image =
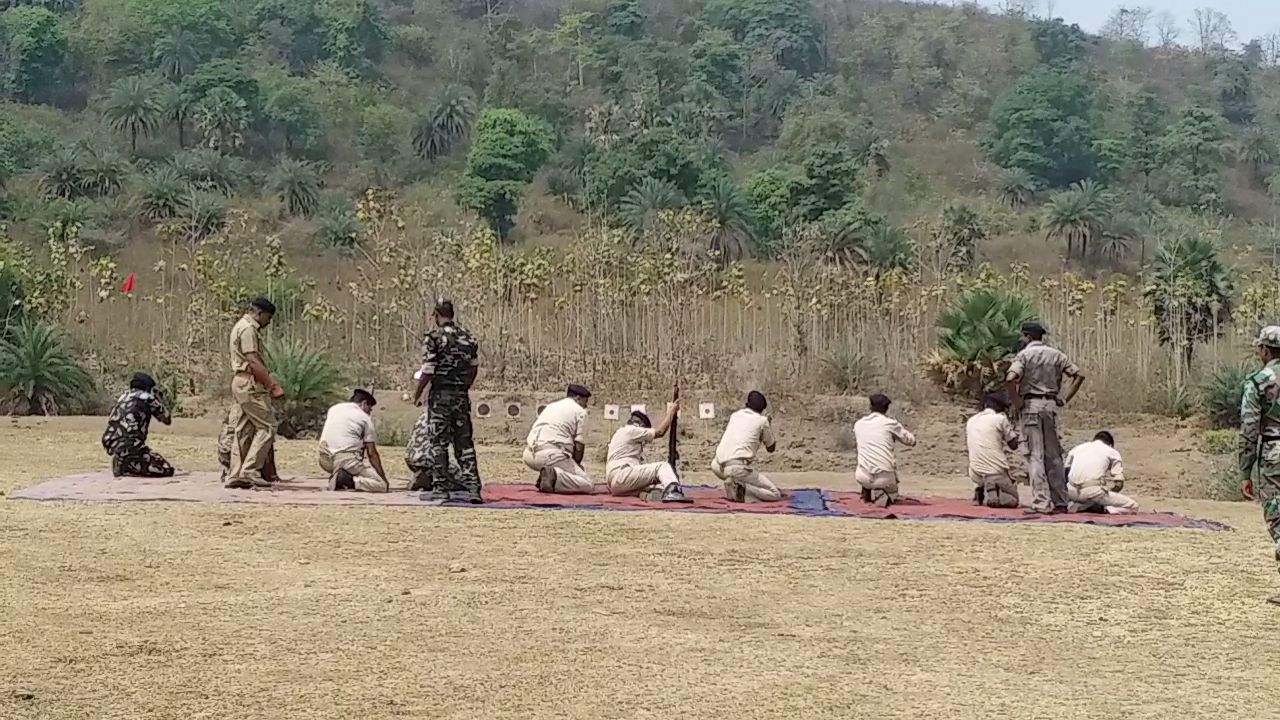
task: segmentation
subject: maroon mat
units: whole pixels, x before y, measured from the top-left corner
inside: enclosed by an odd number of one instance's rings
[[[933,496],[905,497],[899,503],[885,509],[862,501],[858,492],[827,491],[827,508],[840,514],[859,517],[882,519],[930,519],[975,520],[993,522],[1062,523],[1124,526],[1174,527],[1219,530],[1229,530],[1230,526],[1214,521],[1167,513],[1147,512],[1123,515],[1119,514],[1075,513],[1047,515],[1028,515],[1020,508],[1007,509],[976,506],[966,499]]]

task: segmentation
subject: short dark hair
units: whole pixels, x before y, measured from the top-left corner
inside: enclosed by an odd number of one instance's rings
[[[748,393],[745,403],[746,407],[758,413],[763,413],[768,405],[766,397],[759,391],[753,390]]]
[[[259,311],[274,315],[276,312],[276,307],[270,300],[265,297],[257,297],[250,302],[250,307],[251,307]]]
[[[354,403],[367,403],[372,406],[377,404],[376,399],[372,393],[362,388],[357,388],[353,390],[350,401]]]
[[[145,372],[135,372],[130,381],[130,388],[146,392],[153,390],[157,384],[154,378]]]
[[[1095,434],[1094,440],[1099,440],[1110,446],[1114,447],[1115,443],[1113,435],[1109,431],[1103,430]]]
[[[983,407],[1001,413],[1007,411],[1009,403],[1006,397],[1003,393],[993,392],[984,396],[983,401]]]
[[[643,428],[651,428],[652,424],[650,418],[642,411],[637,410],[631,412],[630,417],[632,419],[638,420]]]
[[[455,315],[455,312],[453,304],[450,300],[444,299],[440,299],[434,307],[434,313],[439,316],[446,319],[453,319]]]
[[[1042,340],[1047,331],[1043,325],[1038,321],[1032,321],[1025,322],[1021,327],[1021,332],[1036,341]]]
[[[874,412],[883,413],[887,412],[891,404],[891,399],[886,395],[882,393],[876,393],[869,397],[870,408]]]

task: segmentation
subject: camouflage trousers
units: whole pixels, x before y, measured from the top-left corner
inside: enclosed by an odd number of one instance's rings
[[[432,390],[427,397],[427,407],[414,425],[406,451],[406,464],[415,477],[409,489],[465,490],[476,493],[480,492],[481,484],[474,446],[470,399],[467,391],[447,390]],[[456,462],[456,474],[449,458],[449,446],[452,446]]]
[[[123,440],[111,449],[113,475],[117,477],[129,476],[134,477],[172,477],[175,473],[174,467],[158,453],[152,450],[143,443]]]
[[[1261,504],[1265,523],[1271,540],[1276,546],[1276,559],[1280,570],[1280,440],[1266,440],[1262,443],[1256,467],[1255,495]]]

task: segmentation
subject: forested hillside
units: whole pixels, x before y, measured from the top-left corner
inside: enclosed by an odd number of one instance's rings
[[[629,249],[598,272],[632,264],[677,215],[706,229],[683,232],[718,269],[706,292],[723,296],[764,271],[766,288],[827,270],[910,285],[941,282],[990,262],[997,270],[1025,262],[1035,272],[1136,273],[1154,258],[1131,305],[1157,322],[1159,340],[1190,362],[1196,344],[1218,336],[1242,300],[1253,310],[1241,334],[1276,303],[1225,267],[1275,255],[1273,186],[1280,118],[1280,42],[1274,35],[1242,44],[1223,16],[1209,9],[1176,23],[1141,8],[1119,9],[1101,38],[1055,19],[961,7],[827,0],[10,0],[0,16],[0,167],[11,270],[7,279],[35,316],[96,328],[85,336],[101,354],[119,335],[121,313],[51,296],[60,289],[114,304],[124,270],[144,271],[137,297],[195,308],[194,293],[213,293],[220,319],[246,291],[269,286],[295,300],[297,313],[346,323],[346,333],[387,331],[356,286],[342,299],[348,263],[366,260],[388,274],[387,222],[418,236],[479,221],[513,250],[499,250],[503,303],[547,293],[538,287],[601,259],[585,247],[607,236]],[[812,337],[839,331],[810,328],[780,309],[772,321],[791,328],[790,352],[816,353]],[[168,320],[147,335],[150,344],[192,345],[204,333]],[[388,280],[367,296],[423,285],[422,275]],[[147,314],[130,305],[129,327],[145,326]],[[885,351],[878,358],[881,373],[904,355]],[[527,353],[530,333],[503,327]],[[285,265],[317,265],[322,273],[285,273]],[[795,281],[793,300],[821,284]],[[917,317],[926,337],[937,307]],[[436,280],[452,277],[447,263],[430,270]],[[584,255],[558,266],[560,253]]]

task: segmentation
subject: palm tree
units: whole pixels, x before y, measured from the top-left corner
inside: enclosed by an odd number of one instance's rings
[[[187,122],[194,110],[195,103],[189,93],[185,92],[180,86],[172,83],[167,83],[158,91],[163,118],[175,128],[180,149],[185,147],[185,132]]]
[[[1138,223],[1129,215],[1117,213],[1113,213],[1105,222],[1101,230],[1098,251],[1101,256],[1112,261],[1117,261],[1129,252],[1131,243],[1141,238],[1142,233]]]
[[[716,228],[712,238],[712,249],[723,262],[733,262],[748,256],[753,238],[752,226],[754,221],[752,207],[746,196],[732,180],[726,177],[720,177],[708,189],[704,203],[708,216],[715,224]]]
[[[278,196],[291,216],[311,216],[317,208],[321,186],[321,179],[316,169],[310,162],[286,158],[282,159],[270,175],[269,186]]]
[[[1075,247],[1079,243],[1081,259],[1087,256],[1090,241],[1100,236],[1114,208],[1114,196],[1091,180],[1084,180],[1052,196],[1047,206],[1045,223],[1046,239],[1061,238],[1067,240],[1067,254],[1070,258]]]
[[[1248,165],[1251,169],[1255,181],[1261,183],[1267,175],[1266,171],[1269,165],[1275,160],[1277,153],[1276,144],[1271,134],[1262,127],[1255,124],[1247,126],[1242,132],[1239,141],[1235,144],[1234,149],[1237,160]]]
[[[39,185],[43,195],[48,198],[72,198],[80,195],[84,192],[86,162],[83,151],[78,146],[65,146],[55,150],[41,165]]]
[[[88,373],[75,361],[67,347],[65,336],[56,326],[27,321],[12,326],[0,343],[0,410],[19,415],[35,414],[54,415],[81,405],[93,391],[93,382]]]
[[[1002,168],[998,174],[995,181],[998,203],[1013,208],[1019,208],[1024,207],[1032,202],[1038,190],[1038,184],[1034,176],[1023,168]]]
[[[180,216],[189,240],[195,242],[221,231],[225,225],[226,205],[224,198],[216,193],[205,191],[193,191],[188,194],[183,203]]]
[[[127,133],[130,139],[132,153],[137,154],[137,140],[139,135],[150,136],[159,125],[163,112],[162,98],[154,83],[144,77],[132,76],[117,81],[110,90],[103,106],[104,115],[112,128],[118,132]]]
[[[248,110],[246,101],[227,87],[215,87],[208,91],[202,100],[196,105],[195,112],[196,126],[203,132],[207,147],[223,152],[243,144],[243,132],[248,123]]]
[[[475,97],[467,87],[449,84],[433,97],[415,125],[413,136],[415,151],[423,158],[431,159],[447,154],[455,144],[468,136],[476,113]]]
[[[949,391],[971,394],[976,397],[999,386],[1003,381],[1008,358],[1014,353],[1021,334],[1021,325],[1035,316],[1032,302],[1025,296],[986,289],[967,292],[958,298],[940,314],[937,321],[938,347],[925,363],[934,380]]]
[[[863,122],[855,124],[848,134],[848,142],[850,149],[877,178],[884,177],[891,169],[891,164],[888,158],[887,144],[876,127],[869,122]]]
[[[685,199],[677,187],[668,181],[646,177],[621,199],[619,213],[621,224],[637,234],[645,234],[653,229],[661,211],[679,208],[685,204]]]
[[[198,37],[184,27],[174,26],[168,34],[157,39],[154,45],[152,57],[159,67],[164,76],[175,84],[197,67],[203,59],[204,54],[200,46]]]
[[[185,200],[193,190],[190,183],[172,166],[161,166],[144,177],[138,192],[138,208],[144,218],[153,222],[177,217],[182,210]]]
[[[1178,347],[1186,364],[1191,362],[1195,345],[1218,335],[1232,317],[1234,284],[1230,272],[1220,259],[1217,246],[1211,239],[1198,235],[1184,235],[1164,241],[1157,249],[1145,273],[1144,296],[1151,304],[1162,344]]]
[[[130,168],[128,161],[112,148],[102,148],[83,153],[82,157],[84,162],[83,169],[82,189],[87,194],[102,197],[115,195],[119,193]]]
[[[212,191],[229,196],[244,179],[244,173],[240,159],[220,154],[212,150],[200,148],[181,152],[174,156],[173,163],[175,170],[190,183],[200,189]]]
[[[859,253],[865,264],[877,278],[884,272],[897,269],[910,269],[914,263],[911,242],[906,233],[901,229],[883,221],[874,225],[863,235]]]

